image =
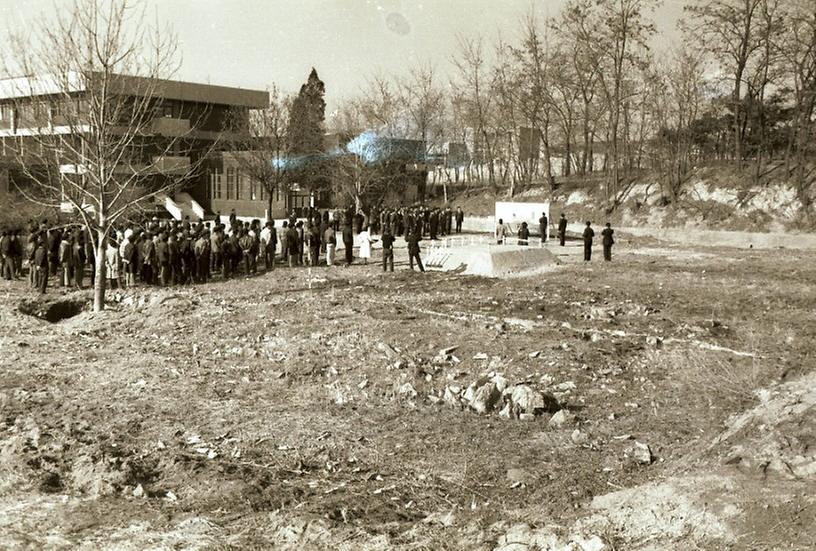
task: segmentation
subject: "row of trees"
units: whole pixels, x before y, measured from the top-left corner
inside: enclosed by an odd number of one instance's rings
[[[559,176],[598,173],[610,208],[615,208],[627,194],[641,168],[660,169],[664,197],[676,202],[693,167],[701,162],[726,162],[741,170],[751,168],[756,183],[773,170],[785,169],[796,183],[802,205],[808,213],[812,206],[813,179],[807,166],[812,152],[814,103],[816,99],[816,8],[811,0],[690,0],[681,24],[682,39],[673,50],[656,53],[654,15],[658,0],[570,0],[557,16],[545,20],[530,12],[521,22],[517,36],[489,42],[482,36],[460,36],[452,58],[453,74],[446,78],[431,64],[420,64],[403,75],[373,75],[359,95],[346,101],[333,121],[335,128],[351,133],[372,129],[385,136],[423,140],[430,158],[447,143],[467,143],[472,157],[464,163],[449,150],[448,164],[434,173],[447,179],[458,178],[463,165],[469,177],[514,192],[537,179],[555,186]]]

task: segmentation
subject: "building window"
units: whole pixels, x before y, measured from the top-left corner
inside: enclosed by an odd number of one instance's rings
[[[235,179],[234,168],[230,167],[227,170],[226,195],[226,199],[231,200],[235,198]]]
[[[236,193],[236,200],[240,200],[241,196],[242,197],[246,198],[245,190],[243,188],[243,178],[241,172],[239,168],[235,168]]]
[[[221,200],[222,196],[222,178],[221,169],[215,167],[213,176],[214,180],[213,189],[213,198]]]

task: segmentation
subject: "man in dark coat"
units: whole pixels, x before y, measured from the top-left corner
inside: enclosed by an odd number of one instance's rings
[[[561,213],[558,228],[558,235],[560,243],[560,246],[565,246],[565,240],[567,225],[567,220],[564,213]]]
[[[430,214],[429,225],[429,235],[431,240],[436,240],[439,226],[439,214],[438,210],[434,209]]]
[[[0,237],[0,259],[2,262],[2,277],[7,280],[12,280],[14,271],[12,252],[13,245],[12,243],[11,232],[3,231]]]
[[[529,237],[530,233],[529,231],[527,222],[522,222],[517,233],[518,237],[518,245],[523,246],[529,246]]]
[[[549,234],[548,227],[549,221],[546,213],[542,213],[542,215],[539,220],[540,232],[541,238],[543,242],[548,240],[548,232]]]
[[[456,233],[461,233],[464,218],[464,214],[462,208],[458,207],[455,214],[456,228]]]
[[[586,226],[583,232],[584,250],[584,260],[588,262],[591,260],[592,246],[594,235],[594,231],[591,227],[591,222],[587,220]]]
[[[56,275],[59,263],[59,252],[61,240],[61,231],[58,229],[52,229],[48,231],[47,246],[49,253],[49,267],[52,275]]]
[[[49,273],[48,258],[48,248],[44,237],[39,237],[35,250],[30,260],[31,264],[31,269],[36,271],[36,283],[40,293],[45,295]]]
[[[320,229],[316,223],[314,223],[310,226],[308,237],[311,260],[311,265],[315,267],[319,265],[320,252],[321,246],[321,233]]]
[[[409,261],[410,268],[413,272],[414,260],[415,260],[420,271],[424,273],[425,271],[420,256],[420,251],[419,242],[421,239],[421,235],[416,230],[412,230],[406,237],[406,241],[408,245]]]
[[[611,227],[611,223],[606,223],[606,226],[604,230],[602,230],[602,240],[604,256],[604,261],[612,261],[612,246],[614,243],[614,239],[613,237],[614,231]]]
[[[289,251],[288,244],[289,228],[289,224],[288,220],[284,220],[282,224],[281,237],[281,260],[285,262],[288,260],[288,255]]]
[[[254,239],[246,230],[241,230],[241,236],[239,239],[239,244],[241,251],[245,274],[248,277],[252,271]]]
[[[343,227],[342,233],[342,237],[345,249],[345,259],[347,265],[351,265],[353,261],[353,236],[351,224],[347,222]]]
[[[299,232],[295,225],[290,224],[286,233],[286,238],[288,250],[288,262],[290,268],[298,264],[299,254],[301,247]]]
[[[394,257],[393,246],[395,239],[394,235],[392,234],[389,226],[385,226],[383,229],[383,233],[381,238],[383,249],[383,259],[382,263],[384,273],[390,266],[390,271],[394,272]]]

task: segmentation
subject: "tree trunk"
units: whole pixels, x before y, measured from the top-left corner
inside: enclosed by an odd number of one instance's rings
[[[272,220],[273,220],[272,208],[273,202],[273,195],[271,190],[267,188],[268,198],[267,223],[268,222]]]
[[[94,293],[93,312],[99,312],[104,310],[105,304],[106,278],[106,270],[105,255],[106,251],[105,238],[106,233],[104,228],[100,227],[97,231],[97,239],[95,245],[95,270]]]

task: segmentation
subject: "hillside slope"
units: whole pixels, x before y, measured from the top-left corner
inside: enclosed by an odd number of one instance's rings
[[[591,220],[597,223],[609,221],[620,226],[681,227],[700,229],[763,232],[807,232],[816,230],[816,219],[807,220],[803,213],[794,187],[780,170],[773,171],[757,184],[755,176],[750,172],[738,173],[731,168],[709,167],[696,169],[685,184],[677,201],[673,202],[663,194],[660,183],[661,176],[654,173],[644,173],[635,181],[619,206],[611,214],[605,211],[604,179],[598,176],[574,177],[560,180],[558,189],[552,191],[541,183],[522,190],[511,199],[503,188],[497,193],[483,185],[448,187],[449,203],[463,208],[469,216],[488,216],[494,214],[494,202],[511,200],[527,202],[551,201],[551,215],[556,218],[560,212],[565,212],[570,220]],[[437,195],[441,195],[441,188],[437,188]],[[443,203],[438,196],[436,202]]]

